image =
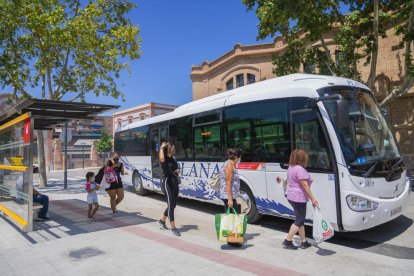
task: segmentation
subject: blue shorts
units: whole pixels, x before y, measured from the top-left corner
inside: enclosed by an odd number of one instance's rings
[[[90,204],[98,204],[98,197],[96,192],[90,192],[92,193],[88,193],[87,198],[87,203]]]

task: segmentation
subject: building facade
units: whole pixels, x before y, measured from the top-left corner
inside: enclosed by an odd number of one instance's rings
[[[115,112],[112,117],[113,122],[113,132],[115,132],[117,128],[119,128],[126,125],[136,121],[142,120],[146,118],[153,117],[165,113],[173,111],[178,106],[150,102],[142,105],[123,110]]]
[[[102,129],[109,135],[113,134],[112,121],[112,116],[98,116],[92,120],[73,120],[68,122],[68,134],[70,133],[71,138],[68,144],[67,150],[68,164],[68,168],[90,167],[99,166],[101,165],[102,161],[96,150],[96,142],[100,139]],[[64,144],[59,137],[64,130],[64,125],[60,125],[55,127],[54,131],[48,134],[47,144],[46,163],[52,169],[58,170],[64,168]]]
[[[205,61],[199,66],[193,64],[190,76],[192,83],[192,99],[196,100],[242,86],[276,77],[272,72],[273,68],[272,59],[274,55],[280,55],[285,51],[287,46],[279,35],[272,43],[267,43],[247,46],[236,44],[233,50],[226,53],[212,62]],[[377,74],[373,90],[374,94],[379,102],[385,98],[394,88],[402,83],[404,63],[404,49],[400,47],[402,36],[396,36],[393,29],[388,29],[386,38],[380,38],[377,68]],[[399,144],[405,160],[412,171],[414,167],[414,88],[411,88],[408,94],[399,98],[388,105],[389,122],[392,128],[395,137]],[[340,53],[333,40],[334,29],[323,36],[334,62]],[[367,81],[370,67],[362,65],[365,61],[361,60],[358,65],[358,70],[361,74],[362,81]],[[304,73],[311,73],[315,68],[303,63],[297,72]],[[312,44],[308,42],[308,46],[320,47],[320,42]]]

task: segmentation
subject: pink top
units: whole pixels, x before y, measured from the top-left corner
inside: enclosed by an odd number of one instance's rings
[[[309,188],[313,181],[310,175],[307,171],[306,169],[299,165],[294,165],[296,166],[289,166],[288,171],[288,180],[287,199],[293,201],[293,202],[306,203],[309,199],[308,195],[306,193],[300,180],[307,180],[308,182]]]

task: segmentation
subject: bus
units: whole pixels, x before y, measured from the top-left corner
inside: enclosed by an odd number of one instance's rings
[[[163,141],[174,141],[176,150],[176,158],[181,170],[180,196],[221,205],[218,193],[207,183],[220,169],[226,158],[227,149],[234,146],[243,150],[242,158],[238,168],[241,184],[241,196],[237,199],[251,223],[257,222],[264,214],[294,219],[294,213],[284,194],[290,152],[297,147],[303,149],[309,154],[308,170],[314,181],[311,187],[313,193],[318,200],[324,217],[333,225],[336,231],[358,231],[371,228],[394,219],[404,212],[408,203],[411,190],[404,163],[397,144],[388,125],[371,91],[364,85],[356,81],[339,77],[304,74],[292,74],[237,88],[185,104],[168,113],[129,124],[115,130],[114,149],[121,155],[121,159],[129,173],[125,182],[132,185],[136,193],[143,196],[151,191],[161,192],[160,182],[163,177],[158,157],[158,151]],[[308,204],[306,223],[312,225],[313,207]]]

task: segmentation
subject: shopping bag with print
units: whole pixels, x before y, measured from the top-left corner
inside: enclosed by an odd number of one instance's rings
[[[315,208],[314,206],[313,228],[313,237],[317,243],[319,243],[328,239],[334,236],[334,229],[330,223],[324,219],[320,210],[320,208],[316,206]]]
[[[247,215],[239,215],[234,208],[228,208],[225,214],[215,214],[215,223],[217,235],[218,240],[222,242],[234,242],[243,243],[243,237],[245,233],[247,224]]]

